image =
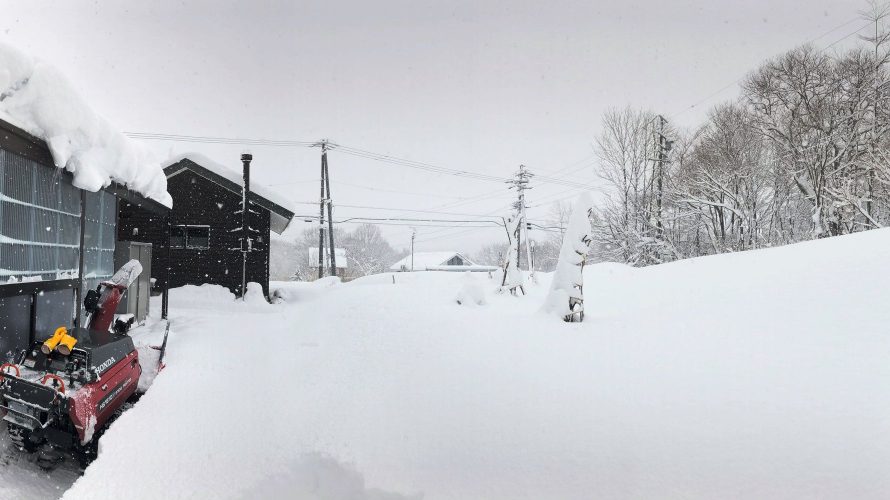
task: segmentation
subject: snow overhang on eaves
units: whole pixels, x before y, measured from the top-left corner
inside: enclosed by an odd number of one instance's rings
[[[0,119],[0,149],[7,151],[50,168],[57,168],[53,163],[53,157],[45,141],[4,120]],[[147,197],[140,193],[131,189],[125,185],[112,181],[101,190],[112,194],[118,198],[157,214],[167,214],[171,208],[152,198]],[[74,177],[69,171],[60,168],[60,175]]]
[[[242,186],[202,166],[189,158],[184,158],[164,168],[168,180],[173,177],[187,170],[204,178],[235,194],[241,195]],[[294,218],[295,213],[253,191],[248,194],[251,202],[270,212],[270,229],[277,234],[282,234]]]

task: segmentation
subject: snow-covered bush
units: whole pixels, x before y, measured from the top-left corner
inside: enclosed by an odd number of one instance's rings
[[[256,282],[248,282],[244,299],[244,302],[253,305],[269,305],[264,295],[262,286]]]
[[[462,281],[462,285],[455,299],[458,304],[473,306],[487,304],[483,287],[477,282],[472,273],[468,271],[464,275]]]
[[[543,308],[545,312],[561,317],[566,321],[582,321],[584,308],[583,303],[583,266],[592,242],[590,215],[593,209],[592,199],[588,193],[584,192],[576,200],[566,231],[560,252],[556,270],[553,275],[551,286]]]

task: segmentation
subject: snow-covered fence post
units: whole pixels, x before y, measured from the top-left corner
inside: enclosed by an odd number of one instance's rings
[[[543,310],[550,314],[558,315],[568,322],[583,321],[584,312],[583,297],[583,267],[592,242],[592,231],[590,221],[590,217],[593,207],[590,195],[584,191],[577,199],[568,223],[560,251],[558,263],[552,279],[551,288],[545,301]]]

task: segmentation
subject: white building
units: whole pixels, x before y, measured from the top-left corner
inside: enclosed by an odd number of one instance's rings
[[[341,248],[337,247],[334,254],[336,262],[336,275],[342,278],[345,278],[348,270],[348,261],[345,248]],[[315,276],[317,276],[318,266],[318,247],[310,247],[307,252],[307,259],[313,263],[312,268],[314,270]],[[327,275],[327,271],[330,261],[330,251],[329,247],[325,247],[324,252],[324,259],[325,275]]]
[[[392,265],[389,270],[398,272],[417,271],[468,271],[485,272],[497,270],[497,266],[487,266],[475,264],[462,254],[452,251],[443,251],[439,252],[415,252],[412,257],[410,254]]]

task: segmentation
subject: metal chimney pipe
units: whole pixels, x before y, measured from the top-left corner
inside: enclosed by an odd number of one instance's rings
[[[241,236],[242,267],[242,276],[241,293],[243,301],[246,297],[246,291],[247,279],[246,275],[247,255],[251,248],[249,237],[249,218],[248,195],[250,187],[250,164],[252,160],[252,155],[246,153],[241,155],[241,160],[243,164],[242,212]]]

